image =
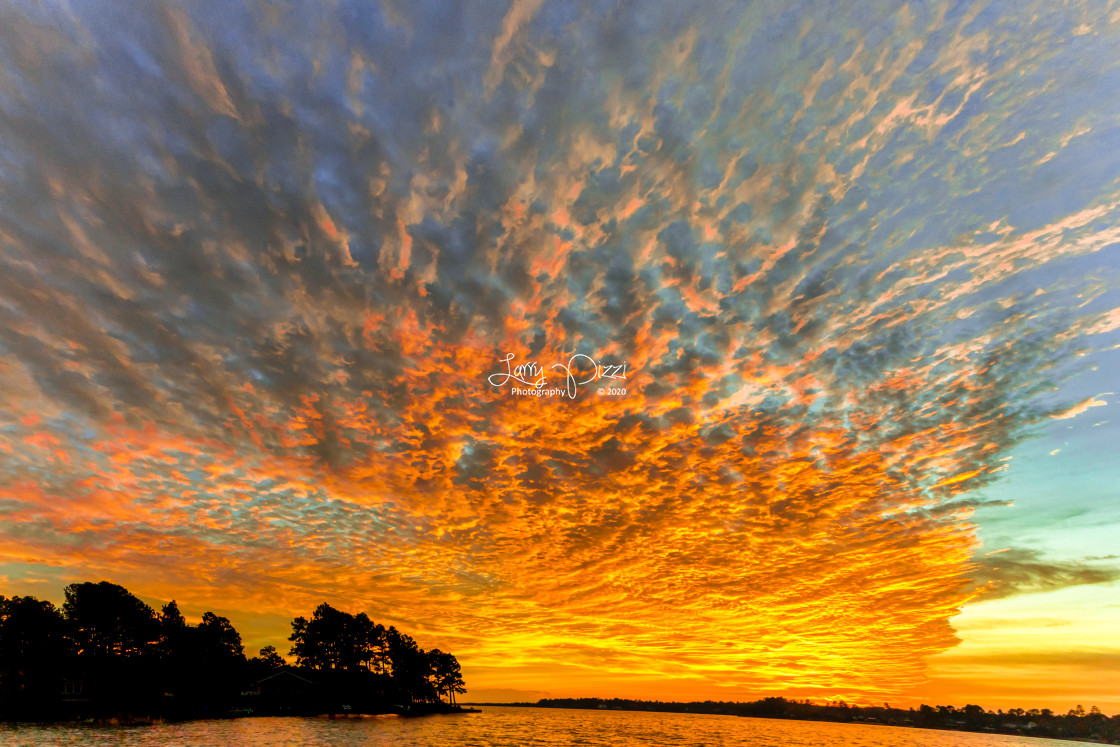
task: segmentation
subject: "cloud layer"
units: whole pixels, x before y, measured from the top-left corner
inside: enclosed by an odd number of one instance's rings
[[[1041,419],[1077,409],[1054,388],[1080,369],[1083,354],[1117,344],[1120,189],[1115,182],[1117,11],[897,5],[868,16],[845,7],[622,3],[600,7],[533,2],[464,5],[340,4],[162,4],[0,9],[0,381],[3,387],[0,561],[109,576],[149,594],[287,616],[330,598],[421,632],[458,654],[479,686],[545,689],[558,677],[705,680],[751,692],[875,695],[920,682],[925,657],[955,644],[949,619],[970,595],[973,490],[997,478],[1007,451]],[[509,352],[564,387],[555,365],[578,353],[627,368],[623,396],[521,397],[488,382]]]

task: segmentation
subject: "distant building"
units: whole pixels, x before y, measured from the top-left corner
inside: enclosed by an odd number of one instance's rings
[[[285,669],[258,681],[251,687],[242,691],[244,705],[252,708],[254,712],[279,714],[292,713],[300,713],[306,710],[311,703],[315,702],[320,694],[320,684],[287,669]]]

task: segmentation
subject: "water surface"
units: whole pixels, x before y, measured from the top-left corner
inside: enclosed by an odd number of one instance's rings
[[[743,745],[747,747],[1014,747],[1028,745],[1084,745],[1077,742],[1026,737],[929,730],[875,725],[759,719],[712,715],[494,707],[487,706],[482,713],[433,716],[410,719],[376,718],[335,720],[312,718],[251,718],[203,721],[142,727],[95,728],[91,727],[0,725],[0,745],[65,745],[77,747],[119,746],[128,747],[255,747],[269,745],[320,745],[336,747],[359,745],[409,746],[414,745],[481,746],[500,745],[576,745],[638,747],[649,745],[676,747],[683,745]]]

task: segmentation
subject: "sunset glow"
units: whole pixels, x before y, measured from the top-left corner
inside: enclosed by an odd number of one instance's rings
[[[288,646],[289,620],[325,602],[396,626],[459,657],[470,698],[530,700],[547,695],[737,700],[769,695],[898,704],[944,702],[1067,709],[1076,701],[1119,712],[1117,428],[1112,422],[1120,337],[1119,6],[896,4],[868,15],[839,7],[648,3],[601,8],[517,0],[493,4],[217,4],[8,5],[0,18],[0,591],[56,599],[69,581],[111,579],[154,603],[175,599],[188,616],[221,609],[245,635],[247,649]],[[576,396],[513,394],[570,385],[561,364],[573,370]]]

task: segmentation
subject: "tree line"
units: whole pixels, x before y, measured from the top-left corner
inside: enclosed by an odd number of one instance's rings
[[[122,586],[104,581],[73,584],[65,587],[62,607],[30,596],[0,597],[0,719],[94,718],[112,716],[178,718],[247,714],[420,711],[454,707],[455,696],[465,691],[460,666],[453,655],[436,649],[425,651],[408,635],[373,622],[365,613],[352,615],[322,603],[309,618],[293,619],[289,655],[296,658],[291,667],[273,646],[264,647],[256,657],[246,658],[241,635],[226,617],[206,611],[198,624],[188,624],[174,600],[157,612]]]
[[[320,604],[310,620],[300,616],[293,621],[290,639],[293,643],[290,654],[296,657],[296,667],[312,672],[344,675],[352,681],[365,683],[383,698],[397,696],[411,703],[433,703],[446,697],[448,705],[455,705],[455,695],[465,692],[460,665],[452,654],[435,649],[425,651],[408,635],[372,622],[364,612],[354,615],[337,610],[326,604]]]

